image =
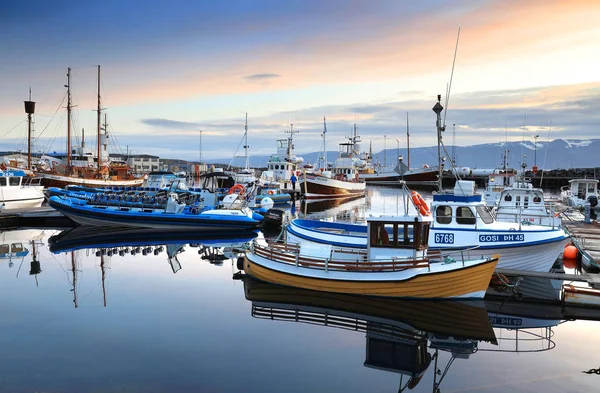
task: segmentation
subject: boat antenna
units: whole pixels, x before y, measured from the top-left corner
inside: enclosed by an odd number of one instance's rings
[[[449,105],[449,100],[452,83],[456,59],[460,35],[460,28],[461,30],[460,26],[458,29],[457,38],[455,46],[455,50],[453,60],[450,79],[449,83],[447,87],[444,116],[443,123],[444,129],[446,125],[446,118],[447,112]]]
[[[246,112],[245,119],[245,132],[244,137],[245,143],[244,141],[245,157],[245,166],[244,170],[249,171],[249,161],[248,148],[249,148],[247,136],[248,136],[248,123],[247,118],[248,120],[248,115]]]
[[[442,140],[442,133],[445,128],[442,124],[441,113],[444,109],[440,102],[441,100],[441,95],[437,95],[437,102],[432,109],[436,114],[437,141],[438,147],[438,191],[442,193],[442,177],[443,173],[441,148]]]

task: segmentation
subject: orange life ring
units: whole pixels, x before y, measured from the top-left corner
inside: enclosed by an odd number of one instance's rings
[[[230,194],[237,193],[240,195],[242,195],[244,194],[246,190],[244,186],[241,184],[235,184],[234,186],[230,188],[228,193]]]
[[[412,201],[415,206],[419,211],[421,215],[425,216],[429,216],[431,213],[427,204],[425,201],[418,192],[414,191],[411,192],[411,197]]]
[[[273,195],[276,193],[272,190],[268,190],[268,195]]]

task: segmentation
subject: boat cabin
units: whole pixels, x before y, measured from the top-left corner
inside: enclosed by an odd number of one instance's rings
[[[430,217],[406,215],[404,216],[387,216],[369,217],[367,220],[367,227],[368,241],[367,239],[368,257],[370,260],[379,259],[425,258],[428,246],[429,229],[431,221]]]
[[[167,171],[154,171],[147,174],[147,178],[144,183],[142,187],[147,187],[161,189],[165,188],[170,186],[171,184],[177,177],[173,172]]]
[[[569,181],[569,186],[561,187],[561,195],[568,204],[572,206],[583,207],[587,201],[591,198],[596,200],[596,204],[597,206],[598,190],[598,186],[599,180],[595,179],[573,179]]]
[[[497,205],[499,202],[500,194],[508,187],[512,187],[516,181],[517,173],[513,170],[497,170],[488,176],[488,180],[487,185],[485,192],[485,202],[489,205]]]
[[[475,193],[475,183],[472,181],[457,181],[453,193],[444,193],[434,194],[431,209],[433,217],[433,222],[432,227],[436,228],[451,227],[464,227],[465,229],[492,224],[495,220],[491,208],[486,205],[481,194]]]

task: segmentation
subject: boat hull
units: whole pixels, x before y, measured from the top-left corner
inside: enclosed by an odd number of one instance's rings
[[[93,179],[80,178],[74,177],[55,175],[43,173],[39,173],[36,175],[42,179],[42,184],[46,187],[53,187],[64,188],[69,185],[74,185],[95,188],[120,187],[138,187],[142,186],[144,180],[143,178],[128,180],[115,180]]]
[[[358,181],[345,181],[319,176],[308,175],[304,178],[300,179],[299,183],[299,187],[302,195],[307,199],[332,198],[344,198],[362,196],[365,194],[366,186],[364,182]]]
[[[432,228],[430,233],[429,242],[430,251],[446,251],[451,252],[460,248],[465,248],[479,245],[478,249],[470,251],[470,255],[478,255],[489,256],[495,254],[503,255],[497,268],[545,272],[549,272],[570,237],[560,229],[531,232],[512,231],[498,232],[461,231],[465,237],[471,232],[473,236],[460,244],[455,244],[451,247],[435,242],[436,238],[441,241],[458,239],[458,235],[454,234],[450,231],[437,231]],[[366,227],[362,225],[321,222],[319,225],[324,228],[330,228],[329,231],[322,230],[318,231],[295,224],[295,219],[286,229],[287,242],[299,244],[303,242],[311,242],[317,244],[326,244],[348,248],[367,249]],[[516,243],[479,243],[480,236],[522,236],[523,241]],[[551,239],[544,234],[552,234]]]
[[[365,180],[366,184],[377,185],[400,185],[402,181],[406,182],[408,184],[427,184],[437,182],[438,176],[438,169],[424,168],[406,171],[404,175],[399,174],[395,172],[378,173],[368,174],[360,174],[358,178]]]
[[[481,260],[477,262],[469,262],[462,266],[447,271],[431,272],[423,271],[407,275],[407,269],[401,271],[388,273],[354,273],[355,278],[350,278],[351,273],[343,272],[336,276],[334,272],[325,272],[320,277],[304,275],[305,271],[314,271],[314,269],[290,266],[277,266],[283,265],[252,253],[247,253],[244,259],[244,271],[249,275],[260,280],[276,284],[293,287],[328,292],[385,297],[420,298],[432,299],[437,298],[483,298],[498,261],[498,257],[488,260]]]
[[[2,193],[0,193],[0,209],[5,210],[18,209],[22,209],[40,207],[45,199],[43,193],[39,190],[33,187],[3,187]]]
[[[165,213],[158,209],[154,211],[150,209],[131,209],[126,212],[118,212],[108,208],[99,208],[86,206],[82,207],[62,200],[58,197],[50,197],[49,205],[79,224],[101,226],[116,226],[121,227],[125,226],[160,229],[190,229],[206,231],[220,231],[225,229],[237,231],[254,230],[260,225],[260,221],[249,218],[243,212],[223,210],[223,212],[210,214],[206,212],[198,214],[179,214]]]

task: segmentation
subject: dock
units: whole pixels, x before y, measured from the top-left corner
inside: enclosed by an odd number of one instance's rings
[[[542,272],[528,271],[509,269],[496,269],[496,273],[505,275],[506,276],[520,276],[540,278],[557,280],[587,282],[592,288],[600,288],[600,274],[587,273],[575,274],[569,274],[553,272]]]
[[[572,238],[573,243],[579,251],[582,260],[582,264],[587,268],[600,269],[600,223],[594,220],[590,223],[571,221],[573,222],[563,222],[564,226]]]
[[[76,226],[76,223],[56,210],[48,206],[41,206],[43,207],[28,209],[19,209],[0,211],[0,228],[4,229],[13,228],[68,228]]]

